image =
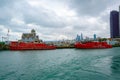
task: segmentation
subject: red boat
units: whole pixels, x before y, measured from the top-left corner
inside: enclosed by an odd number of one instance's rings
[[[112,48],[112,46],[108,44],[106,43],[108,42],[87,42],[83,43],[77,42],[75,44],[75,48],[86,49],[99,49]]]
[[[22,42],[16,41],[12,41],[10,44],[10,50],[50,50],[55,49],[57,48],[53,45],[48,45],[44,43],[40,43],[30,42]]]
[[[11,41],[10,43],[10,47],[9,45],[10,49],[11,50],[47,50],[56,49],[56,46],[52,45],[48,45],[44,43],[41,39],[40,40],[38,35],[36,35],[36,31],[33,29],[32,28],[31,33],[23,33],[21,38],[23,38],[18,41]]]

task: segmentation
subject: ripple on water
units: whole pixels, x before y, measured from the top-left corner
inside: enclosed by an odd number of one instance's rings
[[[68,49],[45,51],[29,51],[15,52],[17,51],[9,52],[2,52],[2,54],[0,54],[0,80],[120,80],[120,76],[119,78],[120,72],[120,53],[119,48],[112,48],[114,49],[94,50],[84,50]],[[115,51],[117,51],[116,55],[115,52]]]
[[[0,80],[3,80],[15,74],[16,72],[17,71],[12,71],[10,72],[9,72],[3,75],[1,75]]]
[[[115,55],[112,59],[112,63],[111,68],[114,73],[120,73],[120,55],[116,56]]]

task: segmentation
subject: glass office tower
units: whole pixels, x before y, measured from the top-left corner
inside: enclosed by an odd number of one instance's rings
[[[110,14],[110,32],[111,38],[115,38],[119,37],[119,12],[117,11],[111,11]]]

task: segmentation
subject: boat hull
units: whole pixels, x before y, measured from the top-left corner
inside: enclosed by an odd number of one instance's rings
[[[82,49],[102,49],[111,48],[113,47],[105,42],[88,42],[86,43],[75,43],[75,48]]]
[[[53,45],[48,45],[44,43],[38,43],[26,42],[28,43],[24,42],[11,42],[10,45],[10,50],[52,50],[57,48]]]

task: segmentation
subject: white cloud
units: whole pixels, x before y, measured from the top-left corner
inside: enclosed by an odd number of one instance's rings
[[[1,32],[0,33],[3,35],[5,35],[7,31],[7,29],[10,29],[10,33],[11,37],[12,40],[21,38],[21,34],[26,32],[30,32],[30,30],[34,28],[37,32],[38,36],[39,34],[40,39],[46,40],[50,40],[67,39],[72,39],[76,37],[76,34],[80,34],[82,33],[85,35],[83,36],[88,36],[93,37],[94,32],[95,34],[96,32],[97,36],[104,37],[109,37],[109,15],[110,11],[114,9],[118,10],[119,1],[112,0],[114,1],[105,0],[107,1],[103,0],[99,1],[93,0],[91,2],[87,0],[82,1],[80,0],[51,0],[19,0],[21,1],[12,0],[8,5],[8,0],[4,0],[6,1],[1,2],[0,11],[0,28]],[[102,7],[101,5],[102,3]]]
[[[25,22],[21,20],[16,18],[12,18],[11,21],[13,24],[19,24],[17,25],[25,24]]]

